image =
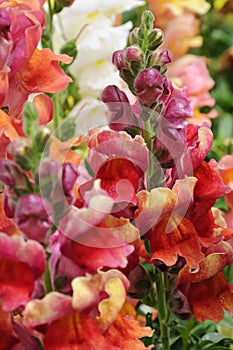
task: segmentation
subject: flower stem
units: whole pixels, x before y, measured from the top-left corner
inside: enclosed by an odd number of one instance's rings
[[[156,282],[157,295],[157,299],[158,315],[160,326],[160,332],[161,336],[162,348],[164,350],[170,350],[170,333],[169,320],[170,316],[169,311],[167,305],[167,279],[166,272],[162,273],[164,272],[159,271],[158,278]]]
[[[49,43],[49,47],[52,51],[53,49],[52,35],[53,31],[53,9],[52,5],[51,0],[48,0],[48,4],[49,18],[49,32],[50,36],[49,37],[50,39],[48,45]]]
[[[49,260],[47,258],[46,265],[46,269],[44,273],[44,286],[46,294],[52,291],[53,290],[52,285],[51,277],[50,272]]]

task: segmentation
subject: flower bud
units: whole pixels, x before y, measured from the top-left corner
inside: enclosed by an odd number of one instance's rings
[[[147,29],[151,29],[153,28],[154,18],[155,20],[153,13],[151,11],[147,10],[143,12],[141,21],[142,23],[143,24],[144,24]]]
[[[126,60],[131,62],[132,61],[141,61],[143,57],[143,53],[141,49],[137,46],[130,46],[132,47],[128,47],[125,52],[125,56]]]
[[[129,41],[131,45],[139,44],[138,43],[138,37],[139,27],[135,27],[137,28],[134,28],[131,32],[129,36]]]
[[[51,135],[51,131],[46,127],[42,127],[36,134],[35,138],[35,142],[38,152],[43,152],[46,145],[49,140]]]
[[[135,80],[134,84],[135,90],[140,102],[146,106],[149,107],[156,103],[157,98],[163,93],[163,80],[162,76],[158,71],[158,70],[154,68],[150,68],[150,69],[143,70],[143,71],[139,73]]]
[[[112,56],[112,62],[116,67],[119,71],[123,69],[128,69],[129,67],[129,66],[125,59],[125,55],[123,50],[118,50],[114,52]]]
[[[77,46],[75,40],[70,40],[61,47],[60,52],[62,54],[66,54],[70,56],[71,57],[73,57],[73,61],[77,56],[78,52],[77,50]]]
[[[163,67],[172,61],[172,57],[171,53],[167,50],[163,50],[159,51],[155,50],[157,51],[152,52],[149,57],[149,66],[155,68],[156,66],[159,70],[160,67]]]
[[[159,60],[160,64],[161,65],[163,66],[171,62],[172,62],[172,55],[170,51],[168,50],[161,50],[158,55]]]
[[[46,238],[48,232],[52,226],[53,222],[52,217],[53,213],[52,208],[50,204],[46,199],[41,196],[37,194],[26,194],[20,198],[16,206],[15,213],[15,221],[20,231],[24,233],[28,238],[44,242]]]
[[[75,0],[55,0],[54,7],[54,13],[57,13],[61,11],[64,7],[68,7],[72,5],[74,1]]]
[[[2,159],[0,163],[0,181],[7,187],[7,191],[12,197],[16,197],[22,194],[23,193],[28,192],[31,190],[31,186],[28,179],[24,173],[22,173],[20,169],[15,162],[10,160],[4,159]]]
[[[154,51],[163,41],[163,32],[159,29],[155,28],[149,33],[148,38],[148,44],[147,48],[152,51]]]
[[[130,104],[128,99],[125,93],[118,88],[117,86],[113,85],[109,85],[104,89],[102,94],[101,96],[101,100],[107,105],[109,112],[109,124],[112,129],[117,131],[122,130],[129,125],[133,125],[133,116]]]
[[[12,141],[7,148],[8,153],[10,154],[21,167],[22,169],[27,170],[27,171],[31,169],[32,151],[29,142],[24,138],[19,138],[19,139]]]
[[[36,174],[36,180],[39,186],[42,196],[49,198],[54,186],[55,185],[59,170],[59,165],[54,159],[47,157],[40,162],[40,166],[38,171]]]

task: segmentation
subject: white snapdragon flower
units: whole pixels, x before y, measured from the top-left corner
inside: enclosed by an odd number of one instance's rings
[[[65,8],[58,14],[54,18],[55,29],[53,39],[55,52],[58,52],[62,45],[71,40],[77,38],[77,45],[78,55],[70,67],[70,71],[77,80],[80,87],[80,95],[83,97],[87,96],[98,97],[106,85],[113,84],[121,86],[122,82],[115,68],[111,62],[111,58],[114,51],[124,49],[126,45],[129,32],[132,27],[131,21],[116,27],[116,15],[121,12],[144,4],[144,1],[138,0],[75,0],[72,6]]]

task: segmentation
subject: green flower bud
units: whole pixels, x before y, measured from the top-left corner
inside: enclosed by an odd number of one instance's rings
[[[144,11],[142,15],[142,19],[141,21],[142,23],[146,28],[150,30],[153,29],[153,24],[155,19],[154,16],[151,11],[147,10],[145,11]]]
[[[152,51],[154,51],[157,47],[161,45],[163,41],[163,33],[161,29],[155,28],[149,33],[148,38],[148,49]]]
[[[62,54],[66,54],[70,56],[74,59],[76,58],[78,53],[75,40],[70,40],[61,47],[60,52]]]
[[[137,28],[134,28],[131,32],[129,36],[129,41],[131,45],[135,45],[138,44],[138,37],[139,27],[135,27]]]
[[[28,141],[24,138],[20,138],[20,139],[15,140],[10,143],[7,149],[8,153],[15,159],[16,163],[20,165],[22,169],[26,170],[27,171],[31,169],[32,153],[31,146]]]
[[[71,6],[74,1],[75,0],[55,0],[53,12],[55,13],[59,13],[64,7],[68,7]]]
[[[42,127],[36,134],[34,141],[36,147],[38,151],[39,152],[43,152],[46,145],[50,138],[51,134],[51,133],[50,129],[46,127]]]

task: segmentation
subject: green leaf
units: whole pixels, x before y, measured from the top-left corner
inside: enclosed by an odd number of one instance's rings
[[[215,344],[219,343],[221,341],[225,338],[225,336],[216,332],[213,332],[209,333],[203,336],[202,339],[203,340],[208,340]]]

